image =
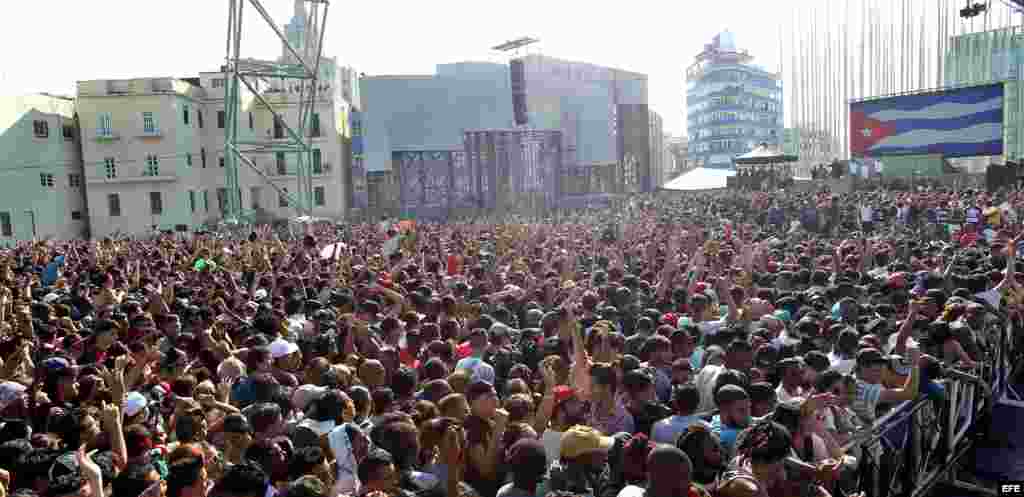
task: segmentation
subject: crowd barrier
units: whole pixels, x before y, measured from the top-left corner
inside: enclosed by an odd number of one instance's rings
[[[923,396],[898,405],[876,421],[872,426],[854,434],[844,448],[859,453],[860,457],[854,478],[857,489],[867,497],[923,497],[940,484],[983,495],[998,495],[996,489],[961,479],[961,466],[964,459],[971,451],[979,434],[988,428],[992,411],[997,403],[1024,406],[1014,391],[1011,382],[1015,356],[1014,324],[1004,321],[989,327],[990,350],[989,357],[976,371],[970,373],[946,367],[942,380],[937,380],[945,387],[945,395],[940,401]]]

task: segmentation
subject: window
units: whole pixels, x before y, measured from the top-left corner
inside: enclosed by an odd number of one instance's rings
[[[314,204],[317,206],[325,206],[325,187],[321,186],[314,187]]]
[[[314,149],[312,152],[312,168],[313,174],[323,174],[322,157],[320,149]]]
[[[107,198],[109,217],[117,217],[121,216],[121,208],[119,194],[108,194]]]
[[[288,207],[289,203],[287,197],[288,191],[287,187],[282,190],[283,194],[279,195],[279,207]]]
[[[146,155],[146,164],[144,172],[144,176],[159,176],[159,161],[157,155]]]
[[[201,110],[197,110],[197,120],[198,126],[201,130],[202,129],[204,124],[203,118],[203,114]]]
[[[193,164],[192,159],[192,154],[190,153],[186,153],[186,157],[185,158],[187,167],[192,167]]]
[[[226,212],[228,201],[226,188],[217,188],[216,193],[217,201],[219,210],[222,214]]]
[[[35,137],[40,138],[48,138],[49,135],[48,124],[45,120],[34,120],[33,123],[33,129]]]
[[[113,179],[117,177],[117,170],[115,160],[114,158],[104,158],[104,171],[106,179]]]
[[[149,196],[151,215],[162,215],[162,196],[161,192],[150,192]]]
[[[225,79],[221,78],[216,78],[212,80],[212,87],[215,88],[223,88],[225,84]]]
[[[190,124],[190,109],[188,105],[184,103],[183,108],[183,122],[186,126]]]
[[[62,135],[64,139],[69,141],[73,141],[75,137],[75,130],[73,125],[63,125],[62,128]]]
[[[207,164],[205,148],[201,148],[201,167],[206,169],[207,165]]]
[[[208,212],[209,211],[208,190],[204,190],[202,193],[203,203],[204,207],[204,211]]]
[[[320,129],[320,115],[317,113],[313,113],[311,117],[311,121],[310,134],[311,137],[317,137],[321,136]]]
[[[13,228],[11,216],[10,212],[0,212],[0,235],[7,237],[13,236]]]
[[[110,113],[101,113],[98,117],[97,135],[101,137],[110,137],[113,135],[112,130],[112,119]]]
[[[225,167],[225,157],[222,156],[218,158],[218,166],[221,168]]]
[[[250,195],[251,209],[255,210],[261,208],[260,200],[262,193],[261,187],[250,187]]]
[[[284,152],[276,152],[275,155],[276,168],[277,170],[277,175],[287,175],[287,170],[286,161]]]
[[[40,173],[40,182],[42,187],[46,187],[51,188],[54,186],[54,178],[53,174],[45,173]]]
[[[195,191],[189,190],[188,193],[189,204],[190,212],[194,213],[196,210],[196,202]]]
[[[143,132],[146,134],[152,134],[156,132],[155,120],[152,112],[142,112],[143,120]]]
[[[217,125],[219,129],[221,129],[225,128],[225,124],[226,118],[225,111],[220,110],[222,111],[217,111]]]
[[[284,124],[280,116],[275,115],[274,118],[273,139],[280,139],[284,138],[285,131],[284,130]]]
[[[81,188],[81,176],[77,174],[68,174],[68,184],[70,188]]]
[[[80,211],[73,211],[72,210],[71,215],[72,220],[74,220],[78,221],[82,220],[82,212]]]
[[[251,110],[248,114],[248,120],[249,128],[250,130],[254,130],[254,118],[253,113]]]

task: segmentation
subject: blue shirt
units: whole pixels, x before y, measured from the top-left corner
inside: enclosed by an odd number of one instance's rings
[[[56,256],[45,268],[42,277],[42,282],[43,286],[49,286],[55,283],[59,276],[59,270],[65,261],[65,256]]]
[[[741,428],[728,426],[722,423],[720,415],[715,415],[712,419],[711,428],[712,426],[712,432],[718,435],[720,439],[723,448],[731,455],[734,453],[734,447],[738,435],[742,430]]]
[[[652,427],[650,438],[653,442],[657,443],[674,445],[681,434],[685,432],[692,423],[698,422],[702,422],[700,418],[696,416],[684,416],[674,415],[656,422]]]

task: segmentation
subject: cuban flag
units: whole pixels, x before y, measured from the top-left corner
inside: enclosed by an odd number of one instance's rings
[[[851,104],[850,119],[851,154],[855,156],[938,154],[949,157],[989,156],[1003,154],[1003,86],[999,84],[982,86],[931,94],[905,96]]]

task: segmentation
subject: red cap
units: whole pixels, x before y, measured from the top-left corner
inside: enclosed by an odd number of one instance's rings
[[[678,318],[674,313],[667,313],[662,316],[660,320],[661,324],[667,324],[672,326],[676,326]]]
[[[887,284],[890,288],[902,288],[907,286],[906,274],[901,272],[897,272],[890,275],[888,279]]]
[[[563,385],[557,385],[553,390],[554,398],[556,406],[567,400],[568,400],[576,396],[575,390],[570,387]]]

